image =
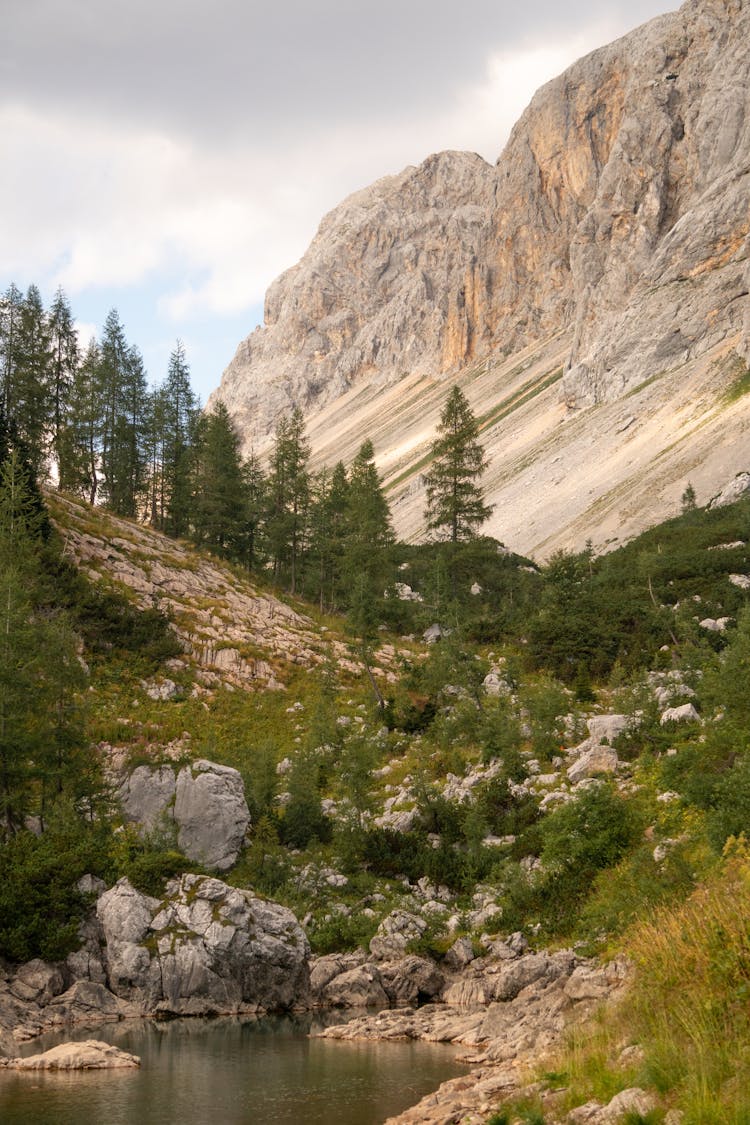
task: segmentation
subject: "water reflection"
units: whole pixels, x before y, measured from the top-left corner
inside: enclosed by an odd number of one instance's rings
[[[64,1039],[97,1037],[142,1057],[140,1071],[24,1075],[0,1071],[0,1122],[4,1125],[221,1125],[258,1125],[265,1122],[303,1125],[375,1125],[414,1102],[447,1078],[462,1072],[451,1049],[439,1044],[342,1042],[307,1038],[310,1028],[342,1020],[340,1012],[322,1019],[308,1015],[273,1019],[176,1020],[168,1023],[142,1021],[75,1029],[74,1034],[48,1036],[22,1052],[28,1055]]]

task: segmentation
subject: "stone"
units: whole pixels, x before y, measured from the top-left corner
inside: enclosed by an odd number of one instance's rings
[[[68,990],[57,996],[50,1002],[49,1009],[61,1022],[68,1023],[111,1021],[116,1021],[128,1014],[127,1008],[115,995],[101,983],[87,980],[81,980],[75,982]]]
[[[382,963],[378,966],[383,987],[391,1004],[414,1004],[423,1003],[436,999],[440,994],[445,983],[445,978],[435,963],[425,958],[410,955],[395,961]]]
[[[427,922],[419,916],[397,908],[384,918],[370,942],[369,949],[374,960],[390,961],[403,956],[411,943],[420,939],[427,929]]]
[[[178,828],[178,846],[187,857],[208,867],[223,870],[233,866],[244,843],[250,820],[241,774],[235,769],[200,759],[179,772],[176,781],[174,815]]]
[[[355,1008],[362,1007],[387,1007],[390,1002],[377,967],[367,964],[346,971],[334,977],[319,993],[319,1000],[325,1007]]]
[[[160,680],[142,681],[141,685],[147,696],[154,701],[172,701],[182,697],[183,693],[182,689],[173,680],[165,678]]]
[[[99,899],[96,912],[102,927],[108,986],[117,997],[139,1004],[143,1011],[185,1015],[229,1013],[250,1010],[280,1010],[305,1005],[309,997],[309,944],[292,911],[206,876],[186,875],[169,883],[162,902],[142,895],[123,878]]]
[[[686,722],[700,722],[700,716],[691,702],[680,706],[668,708],[664,711],[660,717],[660,725],[665,725],[671,722],[679,723]]]
[[[729,582],[741,589],[746,590],[750,589],[750,575],[740,574],[729,574]]]
[[[22,1072],[46,1070],[55,1071],[116,1069],[127,1068],[137,1068],[140,1064],[140,1059],[109,1044],[95,1040],[87,1040],[79,1042],[63,1043],[41,1054],[7,1060],[4,1065],[9,1069]]]
[[[747,494],[750,489],[750,472],[743,471],[736,474],[734,478],[725,485],[709,502],[707,506],[710,509],[714,509],[729,505],[735,502]]]
[[[651,1112],[657,1105],[655,1097],[640,1088],[634,1087],[622,1091],[613,1097],[605,1108],[601,1116],[603,1125],[618,1124],[626,1113],[645,1115]]]
[[[39,959],[35,959],[21,965],[17,970],[10,984],[10,993],[23,1001],[45,1005],[65,990],[66,985],[63,973],[58,965],[49,964]]]
[[[619,735],[625,732],[633,726],[633,720],[629,716],[621,714],[592,715],[587,721],[587,726],[591,741],[598,744],[606,742],[612,744]]]
[[[136,768],[125,780],[118,791],[118,799],[126,821],[137,824],[142,834],[146,836],[159,827],[165,827],[173,822],[173,809],[176,787],[175,770],[169,766],[151,767],[143,765]]]
[[[567,770],[567,776],[571,784],[576,784],[584,779],[615,772],[618,765],[618,756],[616,751],[606,746],[594,746],[582,754]]]
[[[450,971],[457,972],[463,969],[475,959],[474,949],[470,938],[466,937],[459,937],[453,944],[446,953],[443,960],[445,967]]]

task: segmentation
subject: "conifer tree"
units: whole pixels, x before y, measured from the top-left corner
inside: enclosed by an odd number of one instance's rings
[[[278,581],[288,575],[290,592],[294,594],[297,588],[301,557],[306,544],[308,511],[310,496],[310,475],[308,469],[310,447],[304,432],[304,418],[300,409],[295,407],[290,417],[282,418],[277,427],[269,477],[269,513],[267,521],[267,532],[274,565],[274,575]]]
[[[36,474],[41,475],[48,455],[51,420],[51,396],[50,389],[52,360],[50,332],[38,287],[31,284],[21,305],[15,340],[15,364],[7,409],[25,443],[26,449]]]
[[[96,340],[92,338],[80,364],[75,368],[72,384],[68,393],[68,407],[65,419],[58,438],[58,468],[60,488],[85,497],[92,505],[96,502],[99,483],[102,431],[104,414],[102,397],[104,388],[100,377],[101,353]]]
[[[50,353],[51,439],[52,449],[58,464],[58,476],[59,470],[61,437],[67,418],[73,386],[79,364],[79,354],[78,339],[70,306],[63,290],[59,288],[49,312],[48,323]]]
[[[483,494],[478,482],[488,465],[483,449],[478,439],[478,425],[466,398],[457,386],[451,390],[441,414],[437,437],[431,446],[432,465],[426,476],[427,506],[425,512],[428,530],[447,531],[447,536],[453,543],[474,537],[477,528],[489,518],[493,507],[485,504]]]
[[[194,527],[197,540],[219,555],[229,557],[238,556],[242,536],[246,497],[238,436],[225,405],[219,401],[211,414],[202,417],[198,432],[195,465]]]

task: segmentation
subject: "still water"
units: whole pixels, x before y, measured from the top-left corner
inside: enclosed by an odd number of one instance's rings
[[[449,1047],[419,1043],[361,1043],[307,1038],[308,1019],[229,1020],[178,1020],[168,1023],[137,1022],[102,1026],[46,1039],[23,1050],[24,1055],[34,1053],[64,1039],[99,1038],[141,1057],[140,1070],[57,1074],[0,1072],[0,1125],[311,1125],[379,1125],[389,1116],[406,1108],[448,1078],[464,1072]]]

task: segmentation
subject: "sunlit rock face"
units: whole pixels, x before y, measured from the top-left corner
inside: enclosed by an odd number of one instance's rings
[[[472,153],[444,152],[355,193],[325,217],[306,255],[271,286],[266,297],[265,324],[243,341],[210,401],[224,400],[241,431],[245,448],[262,448],[280,415],[296,404],[304,409],[318,458],[332,460],[325,435],[336,433],[335,454],[346,456],[363,436],[372,436],[383,468],[398,461],[399,477],[425,453],[426,432],[437,421],[441,396],[429,390],[447,379],[464,384],[480,414],[514,391],[518,364],[543,353],[549,371],[560,361],[563,375],[527,415],[512,418],[516,445],[529,438],[522,463],[537,455],[532,443],[553,421],[541,417],[553,398],[566,414],[622,400],[649,381],[680,370],[682,375],[658,403],[635,401],[631,418],[675,404],[658,431],[683,424],[682,406],[700,392],[679,392],[716,362],[725,363],[724,385],[750,357],[750,7],[745,0],[689,0],[679,11],[658,18],[579,61],[537,92],[494,167]],[[518,475],[511,464],[488,485],[499,533],[518,524],[521,548],[537,548],[544,538],[527,516],[539,505],[539,524],[556,547],[577,537],[571,528],[598,487],[574,476],[593,451],[576,448],[563,468],[572,492],[550,512],[543,510],[542,489],[549,488],[549,471],[523,485],[523,517],[516,520]],[[603,485],[619,487],[626,478],[616,456],[626,440],[609,441],[633,422],[615,414],[594,431]],[[696,481],[710,489],[741,467],[728,455],[710,462],[708,446],[697,458]],[[395,516],[399,532],[418,537],[417,512],[424,502],[416,475]],[[642,469],[660,449],[658,434],[636,444],[629,462]],[[484,428],[489,451],[507,456],[508,433]],[[661,476],[676,481],[684,466],[665,464]],[[666,497],[658,505],[644,519],[663,516]],[[628,521],[626,504],[611,526]],[[493,379],[474,382],[491,367]]]

